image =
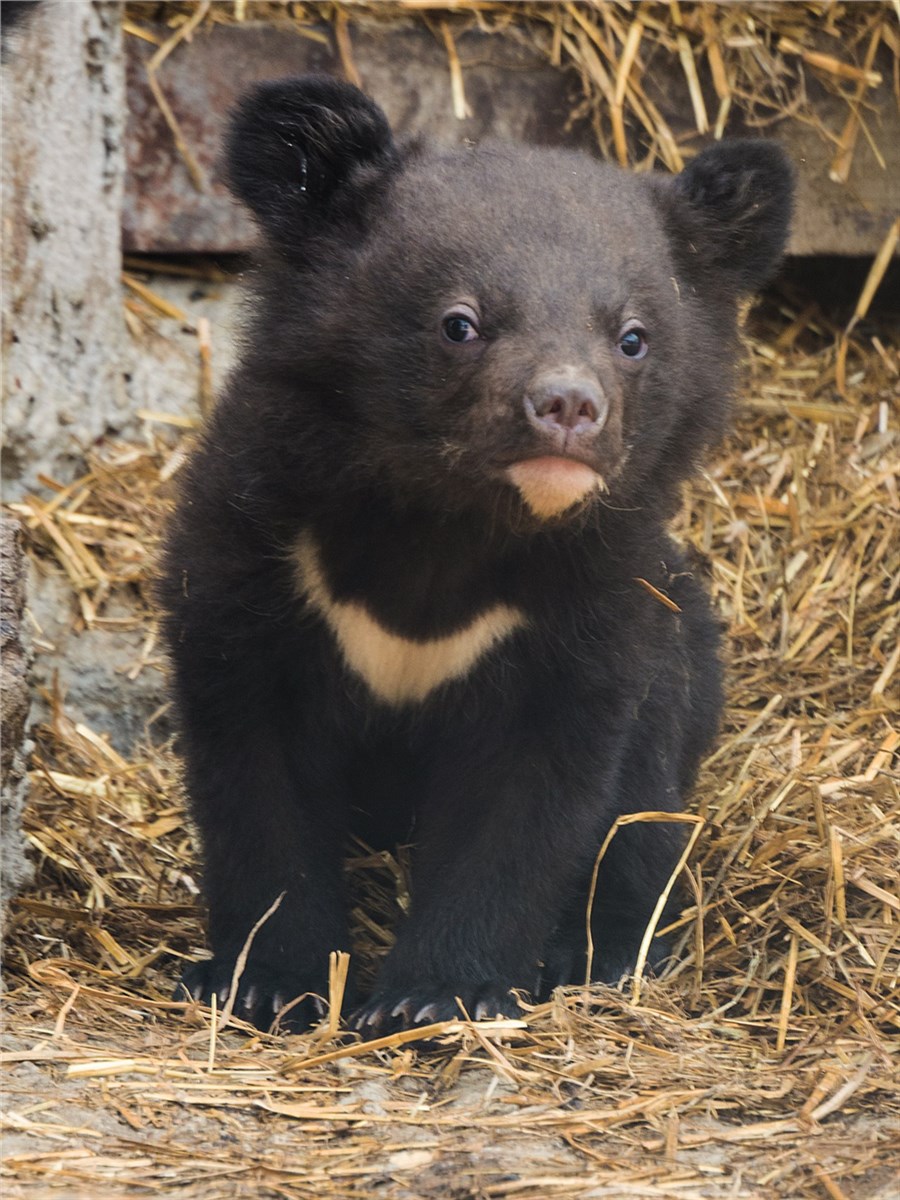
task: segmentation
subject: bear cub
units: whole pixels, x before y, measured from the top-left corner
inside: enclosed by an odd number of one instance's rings
[[[666,525],[679,503],[679,487],[727,424],[739,298],[767,281],[784,250],[791,208],[792,171],[778,147],[751,139],[721,143],[698,154],[678,177],[630,174],[577,152],[490,143],[457,150],[395,139],[380,108],[351,85],[310,76],[255,86],[234,113],[226,152],[231,184],[264,234],[241,358],[189,464],[167,545],[162,589],[192,811],[202,838],[212,958],[188,966],[177,995],[224,1001],[247,934],[280,896],[280,905],[256,931],[233,1011],[263,1028],[293,999],[286,1025],[303,1030],[321,1016],[331,950],[349,949],[341,860],[351,833],[373,845],[414,844],[411,904],[371,995],[356,997],[351,1026],[373,1035],[460,1015],[517,1014],[516,990],[532,998],[585,978],[588,884],[601,841],[619,815],[651,810],[678,812],[717,727],[721,703],[716,618]],[[616,834],[602,863],[591,917],[593,978],[614,983],[633,967],[645,928],[684,843],[676,824],[636,823]],[[649,961],[658,966],[668,947],[657,937]]]

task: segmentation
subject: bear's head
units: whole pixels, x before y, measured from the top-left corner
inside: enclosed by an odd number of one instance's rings
[[[227,149],[231,186],[255,215],[268,243],[244,369],[272,399],[285,465],[302,473],[308,486],[377,489],[398,503],[432,503],[443,511],[480,505],[519,521],[565,518],[594,504],[669,508],[701,451],[721,434],[728,412],[738,299],[767,281],[784,250],[791,210],[792,170],[778,146],[754,140],[725,141],[702,152],[677,177],[629,173],[576,152],[498,144],[446,151],[418,141],[396,144],[383,112],[355,87],[313,76],[263,84],[249,93],[234,115]]]

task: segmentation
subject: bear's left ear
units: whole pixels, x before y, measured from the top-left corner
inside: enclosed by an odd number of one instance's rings
[[[771,278],[782,256],[788,239],[793,206],[794,170],[784,151],[774,142],[748,139],[735,139],[715,144],[701,152],[668,186],[674,228],[673,235],[682,246],[687,238],[685,258],[691,257],[732,279],[735,291],[742,293],[754,292]]]
[[[262,83],[249,90],[233,112],[225,150],[230,190],[249,207],[271,241],[282,246],[294,246],[312,224],[353,212],[351,192],[368,167],[370,176],[395,165],[398,157],[390,127],[381,108],[352,85],[322,76],[305,76]]]

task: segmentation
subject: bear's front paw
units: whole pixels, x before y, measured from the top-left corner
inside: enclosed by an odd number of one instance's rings
[[[238,982],[237,993],[232,1010],[233,1015],[265,1031],[271,1030],[277,1021],[277,1032],[301,1033],[319,1023],[325,1015],[327,1006],[324,997],[327,992],[323,978],[306,978],[301,975],[250,961],[245,967]],[[219,1011],[228,1002],[235,965],[234,959],[227,956],[218,957],[189,964],[174,992],[173,999],[182,1001],[191,999],[210,1006],[214,995]]]
[[[643,921],[631,922],[623,918],[594,930],[594,952],[591,963],[590,981],[616,987],[624,978],[633,974],[646,926]],[[555,931],[545,949],[539,999],[547,1000],[556,987],[580,986],[584,984],[587,971],[586,938],[583,926],[572,925]],[[667,938],[656,936],[651,940],[644,969],[647,974],[659,974],[671,954],[671,944]]]
[[[630,923],[624,921],[615,926],[611,924],[595,934],[596,950],[591,973],[591,980],[615,986],[625,977],[633,975],[646,927],[644,922]],[[651,940],[644,968],[645,973],[649,975],[660,974],[671,955],[671,945],[668,938],[657,936]]]
[[[406,989],[396,987],[378,991],[349,1018],[349,1027],[367,1038],[383,1036],[403,1030],[445,1021],[468,1018],[476,1020],[522,1016],[522,1011],[512,987],[499,981],[488,981],[481,984],[456,986],[438,981],[432,984],[422,984]]]

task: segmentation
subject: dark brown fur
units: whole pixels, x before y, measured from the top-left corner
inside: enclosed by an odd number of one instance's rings
[[[702,154],[679,178],[637,177],[570,152],[495,145],[456,151],[395,144],[380,109],[348,85],[310,78],[260,86],[236,112],[229,148],[232,183],[267,233],[242,357],[190,466],[168,546],[164,591],[191,802],[203,839],[213,958],[185,972],[186,989],[204,999],[227,992],[236,956],[253,924],[282,891],[282,905],[257,935],[240,987],[238,1011],[264,1026],[291,996],[326,992],[328,951],[348,948],[340,858],[351,829],[378,843],[410,838],[416,845],[411,912],[355,1024],[383,1030],[456,1014],[458,996],[471,1014],[516,1011],[510,988],[534,994],[584,977],[586,885],[601,840],[620,813],[678,809],[717,726],[721,698],[717,627],[702,590],[666,529],[681,483],[726,425],[734,353],[736,299],[769,276],[784,246],[790,209],[790,171],[779,150],[760,142],[726,143]],[[386,705],[344,661],[331,630],[299,593],[293,550],[302,531],[314,537],[330,593],[413,643],[452,635],[492,606],[510,605],[527,621],[469,671],[417,703]],[[537,521],[503,472],[509,464],[548,453],[544,426],[522,407],[543,378],[564,365],[592,381],[609,414],[575,449],[610,488],[553,520]],[[603,865],[593,917],[596,978],[613,981],[633,965],[642,933],[682,843],[673,825],[636,825],[616,837]],[[478,306],[479,338],[453,345],[442,332],[442,315],[463,299]],[[621,327],[635,317],[647,331],[648,351],[639,362],[623,356]],[[292,1011],[296,1028],[314,1019],[320,1007],[310,1000]],[[676,615],[635,581],[643,577],[680,606]]]

